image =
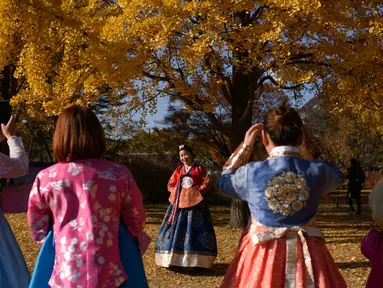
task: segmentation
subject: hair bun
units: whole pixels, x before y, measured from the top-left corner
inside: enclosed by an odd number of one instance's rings
[[[275,145],[296,145],[298,139],[302,132],[302,121],[299,115],[295,110],[296,109],[291,108],[288,102],[288,98],[285,96],[277,107],[268,111],[265,116],[264,120],[264,124],[265,130],[271,137]]]
[[[285,96],[284,96],[280,104],[275,110],[277,116],[282,116],[286,114],[289,111],[290,107],[288,103],[288,98]]]

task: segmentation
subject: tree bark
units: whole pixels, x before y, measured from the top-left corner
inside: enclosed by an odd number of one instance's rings
[[[232,148],[233,152],[243,140],[246,132],[252,125],[252,115],[254,95],[255,91],[257,88],[256,84],[263,73],[261,69],[255,68],[249,73],[241,63],[247,57],[246,53],[235,53],[234,57],[238,60],[239,65],[233,65],[233,91],[232,116],[232,135],[231,140]],[[247,202],[239,200],[232,200],[230,220],[228,226],[236,228],[243,228],[248,224],[250,213]],[[247,16],[240,13],[237,18],[239,21],[246,21]]]
[[[53,161],[50,149],[47,140],[46,142],[46,138],[44,134],[42,133],[44,132],[40,132],[40,136],[44,146],[46,154],[48,158],[49,163],[50,162],[54,162]]]
[[[248,207],[248,202],[237,199],[232,199],[231,206],[231,210],[230,219],[228,224],[230,227],[237,228],[241,228],[245,227],[248,223],[250,216],[250,211]]]
[[[234,69],[233,82],[234,93],[233,98],[234,99],[232,107],[232,136],[230,140],[233,152],[243,140],[247,130],[251,125],[251,119],[243,116],[246,110],[248,104],[250,92],[250,78],[240,69]],[[246,226],[249,220],[250,213],[247,202],[237,199],[232,199],[230,220],[228,224],[230,227],[237,228],[242,228]]]
[[[17,80],[13,77],[13,73],[14,67],[11,65],[6,65],[1,72],[0,87],[0,93],[3,99],[6,100],[10,100],[13,96],[17,94]]]

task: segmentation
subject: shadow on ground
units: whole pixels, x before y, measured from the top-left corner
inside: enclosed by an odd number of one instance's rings
[[[179,267],[173,267],[168,270],[170,270],[177,273],[192,276],[206,276],[211,277],[218,276],[216,277],[224,276],[229,266],[229,264],[225,263],[217,263],[216,265],[215,263],[211,269],[197,268],[191,268],[187,269]]]

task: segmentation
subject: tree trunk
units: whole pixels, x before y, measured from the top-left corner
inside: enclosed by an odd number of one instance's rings
[[[34,137],[32,136],[30,147],[28,154],[28,158],[31,159],[33,151],[34,141]]]
[[[246,132],[252,125],[252,116],[254,96],[257,80],[263,73],[260,68],[255,68],[250,73],[245,69],[243,65],[239,64],[240,65],[233,65],[233,99],[235,99],[232,104],[232,136],[230,140],[234,151],[243,140]],[[232,200],[230,221],[229,222],[229,226],[236,228],[243,228],[248,224],[250,213],[247,202],[239,200]],[[246,58],[246,51],[245,54],[237,53],[233,57],[240,61],[237,62],[240,63]],[[236,19],[240,21],[246,21],[247,15],[240,13]]]
[[[237,228],[241,228],[245,227],[248,223],[250,216],[250,211],[248,207],[248,202],[237,199],[232,199],[231,206],[231,210],[230,219],[228,224],[230,227]]]
[[[42,132],[40,132],[40,136],[44,146],[46,154],[48,158],[49,163],[50,162],[53,162],[53,159],[52,158],[50,149],[45,137],[44,133]]]
[[[249,99],[249,92],[250,86],[249,77],[239,68],[236,72],[234,69],[233,82],[233,86],[235,93],[232,108],[232,136],[230,140],[233,152],[243,140],[245,134],[247,130],[251,125],[251,119],[247,117],[243,117],[247,107]],[[232,199],[230,220],[228,224],[230,227],[237,228],[242,228],[246,226],[248,222],[250,214],[247,202],[242,201],[237,199]]]
[[[3,69],[0,73],[1,73],[0,84],[0,93],[3,99],[6,100],[10,100],[17,92],[17,81],[13,76],[14,67],[12,65],[8,65],[3,68]]]

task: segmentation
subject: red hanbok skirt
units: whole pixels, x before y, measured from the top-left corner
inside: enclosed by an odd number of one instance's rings
[[[304,237],[305,245],[302,244],[302,238],[297,237],[294,243],[293,254],[294,263],[291,263],[291,257],[287,258],[287,253],[291,253],[287,251],[288,240],[287,235],[273,239],[261,244],[254,244],[253,236],[251,231],[247,230],[244,233],[240,242],[239,248],[225,276],[221,287],[234,288],[258,288],[299,287],[306,288],[310,287],[327,288],[347,287],[347,286],[323,240],[309,236],[303,232],[300,237]],[[310,281],[308,280],[307,271],[309,265],[312,276]],[[262,230],[261,225],[255,230]],[[293,266],[293,273],[288,270]],[[268,229],[263,225],[264,229]]]

